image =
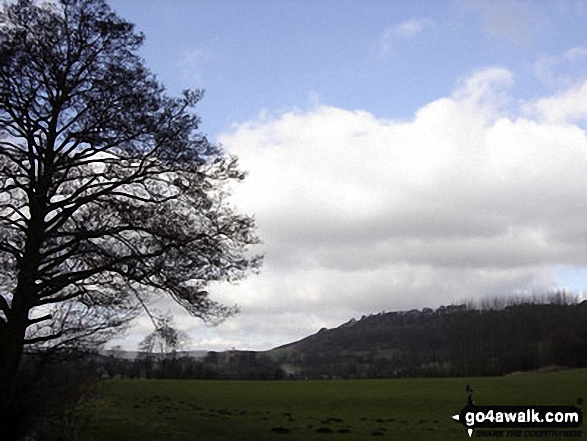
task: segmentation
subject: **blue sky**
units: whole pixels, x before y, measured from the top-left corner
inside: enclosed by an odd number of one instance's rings
[[[191,336],[193,349],[267,349],[362,315],[388,310],[440,305],[472,298],[566,288],[580,294],[587,291],[587,142],[587,1],[331,1],[322,0],[246,1],[214,0],[196,1],[114,0],[111,7],[147,35],[141,55],[172,94],[191,87],[207,90],[199,109],[202,131],[239,157],[250,178],[234,189],[232,203],[258,220],[266,261],[262,273],[236,286],[217,286],[212,290],[221,301],[241,304],[243,313],[216,328],[206,328],[174,309],[177,324]],[[148,330],[148,323],[139,321],[124,343],[132,347]]]
[[[422,105],[451,92],[456,82],[478,69],[490,66],[504,66],[516,73],[515,99],[531,99],[544,93],[557,84],[546,84],[535,76],[536,64],[550,57],[560,57],[568,50],[585,44],[585,3],[579,2],[537,1],[484,2],[388,1],[257,1],[188,1],[119,0],[111,3],[116,11],[134,23],[148,36],[142,52],[148,64],[170,90],[176,93],[187,87],[206,89],[207,95],[201,106],[203,129],[213,138],[236,122],[242,122],[257,115],[263,109],[273,113],[293,108],[308,108],[315,100],[338,107],[367,110],[382,118],[409,118]],[[579,62],[554,63],[555,74],[580,76],[585,66],[584,59]]]

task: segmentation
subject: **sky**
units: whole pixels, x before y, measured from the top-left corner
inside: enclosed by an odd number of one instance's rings
[[[190,337],[187,349],[222,350],[267,350],[362,316],[388,311],[437,306],[498,296],[533,294],[563,289],[582,297],[587,291],[587,1],[506,1],[262,0],[110,0],[111,7],[147,36],[140,55],[172,95],[188,88],[206,90],[197,111],[202,120],[199,130],[237,157],[248,178],[233,187],[230,202],[240,212],[255,215],[262,244],[252,250],[266,255],[261,272],[237,284],[211,285],[212,298],[227,304],[239,304],[241,313],[216,327],[207,326],[166,301],[153,306],[174,314],[175,324]],[[148,319],[143,316],[118,344],[132,350],[153,329]]]

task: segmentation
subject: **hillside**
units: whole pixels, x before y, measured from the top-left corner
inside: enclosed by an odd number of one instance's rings
[[[470,309],[463,305],[453,305],[441,308],[382,313],[351,320],[333,329],[321,329],[315,334],[298,341],[267,351],[181,352],[166,354],[134,353],[135,357],[122,356],[115,351],[106,352],[100,360],[101,372],[111,377],[271,379],[292,378],[378,378],[444,376],[477,376],[500,375],[552,366],[587,367],[587,300],[579,304],[569,303],[552,298],[549,303],[521,303],[493,308]]]
[[[494,375],[502,375],[510,372],[530,370],[550,365],[559,365],[575,367],[587,366],[587,301],[580,304],[519,304],[500,309],[468,309],[463,305],[411,311],[382,313],[350,321],[334,329],[322,329],[317,333],[299,341],[276,348],[268,352],[272,359],[281,364],[287,372],[296,376],[315,378],[322,377],[360,378],[371,377]]]

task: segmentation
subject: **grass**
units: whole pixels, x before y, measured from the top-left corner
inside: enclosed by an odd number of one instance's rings
[[[449,418],[461,409],[466,400],[465,385],[470,384],[475,390],[476,404],[519,405],[575,405],[578,398],[587,398],[587,369],[505,377],[430,379],[252,382],[246,381],[165,380],[118,380],[104,381],[99,385],[96,398],[80,411],[83,441],[122,440],[134,441],[159,440],[224,440],[304,440],[346,440],[350,441],[372,439],[421,440],[468,440],[463,427]]]

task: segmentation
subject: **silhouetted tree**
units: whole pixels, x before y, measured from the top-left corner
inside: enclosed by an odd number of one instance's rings
[[[144,364],[146,375],[150,379],[153,375],[153,370],[155,362],[159,364],[159,376],[165,377],[167,368],[176,361],[176,352],[187,342],[188,338],[185,333],[176,329],[172,325],[172,319],[170,315],[155,317],[149,313],[154,324],[155,330],[144,338],[139,345],[140,357]]]
[[[230,316],[236,310],[211,301],[205,287],[211,281],[235,281],[258,267],[260,258],[247,254],[247,246],[256,243],[253,218],[235,213],[225,202],[227,183],[244,178],[234,157],[228,156],[197,131],[199,120],[192,110],[202,96],[201,91],[187,91],[179,98],[170,98],[136,53],[144,38],[130,24],[113,13],[103,0],[64,0],[42,3],[29,0],[6,2],[0,14],[0,261],[3,271],[0,277],[0,421],[4,440],[15,436],[4,431],[15,423],[13,387],[25,347],[96,346],[109,338],[113,329],[123,325],[150,296],[168,295],[195,317],[215,321]]]

